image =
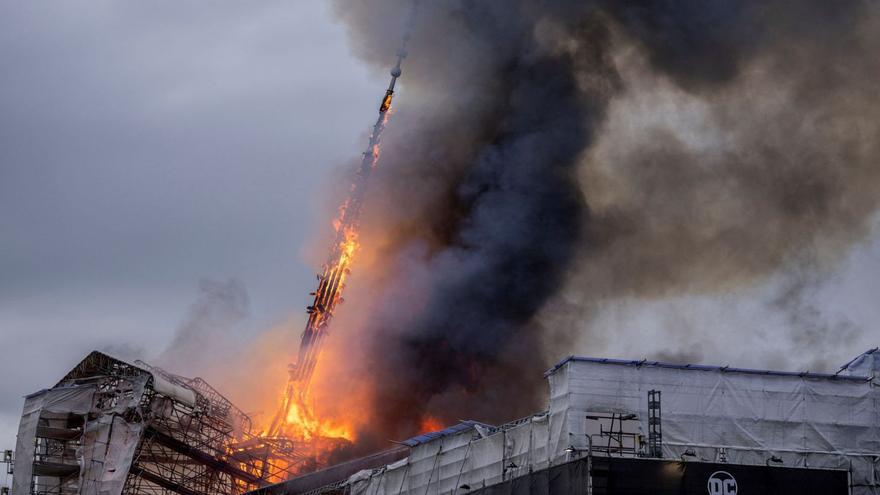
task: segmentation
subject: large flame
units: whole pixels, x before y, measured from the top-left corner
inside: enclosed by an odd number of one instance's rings
[[[286,419],[287,431],[300,436],[302,440],[310,441],[321,438],[332,438],[350,441],[354,441],[354,435],[350,425],[336,423],[335,421],[326,419],[319,419],[308,401],[296,401],[289,409],[288,415]]]
[[[320,439],[337,439],[351,441],[355,439],[353,426],[337,419],[327,419],[319,417],[315,410],[313,398],[308,388],[304,389],[298,386],[288,387],[282,400],[283,406],[287,411],[282,430],[286,437],[317,444]],[[338,234],[338,243],[332,250],[336,253],[334,266],[325,266],[325,271],[335,272],[339,274],[339,288],[333,296],[330,308],[342,302],[342,291],[345,286],[346,279],[350,273],[350,266],[358,249],[358,234],[355,226],[343,224],[343,220],[343,214],[332,222]],[[332,308],[325,313],[318,314],[317,319],[329,319],[332,315]],[[346,205],[339,209],[344,212]],[[316,445],[312,445],[312,451]]]
[[[355,431],[360,419],[354,414],[325,414],[316,407],[312,376],[321,370],[320,364],[324,351],[322,343],[337,305],[343,302],[342,296],[355,256],[359,249],[359,218],[367,179],[377,165],[380,154],[380,135],[389,118],[390,112],[382,112],[377,121],[361,166],[353,182],[348,196],[339,207],[337,216],[332,222],[335,238],[319,279],[318,289],[312,294],[315,302],[309,308],[309,319],[301,341],[298,363],[291,366],[289,382],[280,399],[279,411],[272,423],[264,429],[266,437],[279,437],[295,441],[300,454],[310,457],[311,463],[298,471],[320,467],[334,450],[355,440]],[[334,388],[334,390],[317,390],[319,396],[342,395],[342,391],[322,379],[320,388]],[[337,355],[333,359],[343,359]],[[323,369],[333,369],[329,366]]]

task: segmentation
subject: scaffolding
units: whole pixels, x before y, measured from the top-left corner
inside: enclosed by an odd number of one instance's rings
[[[262,437],[255,432],[250,418],[201,378],[188,379],[140,362],[131,364],[94,351],[52,388],[27,396],[19,431],[14,463],[13,495],[172,495],[192,495],[239,494],[291,477],[308,458],[300,454],[295,444],[288,439]]]
[[[708,487],[736,477],[753,493],[804,493],[880,495],[880,382],[880,353],[873,349],[849,363],[837,374],[779,371],[596,358],[568,357],[546,373],[550,387],[549,410],[496,427],[470,421],[399,442],[410,449],[405,455],[382,464],[361,463],[359,471],[328,468],[319,485],[301,477],[256,491],[253,495],[284,495],[293,493],[345,495],[508,494],[583,493],[593,495],[610,493],[705,494]]]
[[[649,456],[654,457],[662,457],[662,421],[661,400],[662,392],[658,390],[648,390],[648,407],[649,415],[648,424],[649,428],[648,433],[648,448]]]

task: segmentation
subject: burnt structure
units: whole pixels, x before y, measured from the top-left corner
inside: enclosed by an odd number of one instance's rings
[[[746,493],[856,495],[880,494],[880,353],[876,348],[857,357],[834,374],[800,373],[658,362],[568,357],[546,373],[551,388],[548,410],[499,427],[469,422],[402,442],[393,461],[376,456],[329,468],[317,474],[259,489],[252,495],[337,494],[609,494],[667,494],[734,495]]]
[[[12,493],[16,495],[129,495],[192,495],[239,494],[288,477],[298,465],[306,461],[298,456],[292,441],[256,436],[250,418],[203,380],[184,378],[140,362],[128,363],[96,351],[91,353],[53,387],[30,395],[26,398],[16,444]]]
[[[337,306],[342,300],[342,295],[358,243],[358,225],[370,176],[378,164],[382,134],[388,121],[397,80],[402,74],[402,64],[407,55],[407,45],[419,0],[414,0],[396,56],[396,63],[390,72],[391,77],[388,88],[381,100],[377,118],[373,126],[367,148],[363,153],[361,163],[355,174],[348,197],[340,207],[340,213],[335,223],[335,238],[321,273],[317,276],[318,282],[316,290],[310,294],[314,300],[306,309],[309,316],[301,337],[296,363],[289,364],[289,376],[282,403],[269,428],[269,435],[302,436],[302,432],[295,431],[287,432],[287,420],[293,409],[298,409],[301,414],[311,415],[311,409],[308,399],[309,388],[321,352],[322,344],[329,331],[329,326]]]

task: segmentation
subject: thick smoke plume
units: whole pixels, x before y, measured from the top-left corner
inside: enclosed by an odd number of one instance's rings
[[[880,196],[880,106],[875,87],[880,77],[880,36],[876,4],[862,1],[825,2],[821,0],[742,2],[515,0],[500,2],[437,0],[420,4],[395,115],[368,200],[363,259],[330,345],[334,371],[319,373],[337,389],[350,389],[365,413],[361,444],[370,449],[414,433],[427,416],[449,423],[466,417],[498,423],[543,407],[542,371],[586,328],[592,302],[625,297],[647,298],[708,293],[754,284],[806,256],[814,270],[821,273],[867,233]],[[378,68],[389,66],[410,4],[407,0],[338,1],[338,14],[350,27],[351,45]],[[357,344],[344,360],[337,355]]]

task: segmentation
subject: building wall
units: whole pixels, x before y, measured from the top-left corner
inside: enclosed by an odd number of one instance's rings
[[[819,470],[811,469],[668,461],[628,458],[595,459],[591,466],[587,459],[581,459],[538,471],[489,487],[466,491],[460,489],[457,493],[468,493],[476,495],[576,495],[580,494],[605,495],[710,495],[762,494],[785,495],[820,494],[825,495],[845,495],[849,493],[847,471]]]
[[[585,493],[589,483],[593,494],[690,493],[729,495],[736,493],[825,493],[880,494],[880,395],[871,376],[801,374],[581,358],[569,358],[547,373],[551,394],[549,410],[499,428],[468,422],[415,439],[408,457],[382,467],[364,470],[332,485],[332,493],[379,495],[383,494],[532,493]],[[661,391],[662,459],[647,458],[648,391]],[[603,452],[616,437],[597,435],[600,427],[608,431],[610,414],[615,416],[614,431],[626,433],[633,442],[627,452]],[[726,486],[724,476],[731,475],[740,482],[740,491]]]
[[[713,462],[724,456],[733,464],[764,465],[776,456],[783,466],[852,469],[854,493],[880,493],[880,410],[880,395],[875,385],[867,378],[732,371],[716,368],[691,369],[661,365],[608,362],[578,358],[568,360],[548,373],[551,389],[550,414],[552,449],[558,453],[568,445],[587,450],[587,413],[638,414],[637,428],[646,438],[648,431],[648,390],[662,391],[662,413],[663,453],[665,458],[678,458],[688,451],[696,455],[689,458]]]

